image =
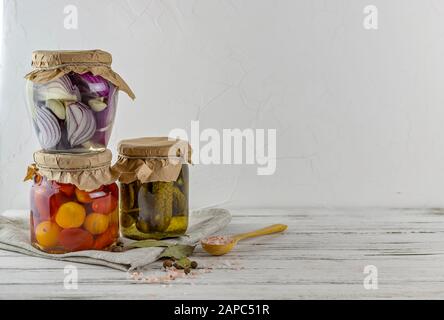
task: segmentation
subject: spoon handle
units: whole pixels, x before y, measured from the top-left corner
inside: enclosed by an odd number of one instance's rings
[[[270,226],[250,232],[236,235],[232,237],[237,241],[247,238],[253,237],[270,234],[274,233],[281,232],[287,229],[287,225],[281,224],[275,224]]]

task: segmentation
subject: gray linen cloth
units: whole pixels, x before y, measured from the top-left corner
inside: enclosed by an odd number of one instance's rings
[[[139,248],[130,250],[123,252],[117,252],[90,250],[61,254],[49,254],[41,251],[35,248],[30,244],[29,235],[29,214],[25,215],[23,210],[13,211],[9,210],[6,215],[0,215],[0,249],[17,252],[33,256],[51,259],[106,266],[112,268],[124,271],[129,271],[143,267],[157,260],[159,256],[165,248],[161,247]],[[189,226],[186,235],[177,238],[166,240],[173,243],[194,245],[204,238],[224,228],[231,221],[231,214],[227,209],[214,208],[192,211]],[[126,239],[122,239],[125,244],[133,241]]]

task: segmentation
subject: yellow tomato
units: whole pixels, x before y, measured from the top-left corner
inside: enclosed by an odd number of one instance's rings
[[[75,190],[76,197],[79,202],[84,203],[89,203],[93,201],[93,200],[90,196],[89,192],[84,191],[77,188]]]
[[[61,205],[57,212],[55,219],[58,225],[63,228],[76,228],[81,226],[85,220],[86,212],[85,208],[81,205],[75,202],[70,201]]]
[[[35,230],[35,236],[37,241],[41,246],[46,247],[52,247],[57,245],[59,238],[60,228],[56,223],[49,221],[45,221],[38,224],[38,225]]]
[[[106,231],[108,227],[109,223],[109,219],[108,215],[97,213],[91,213],[86,217],[84,225],[84,228],[92,234],[95,235],[100,234]]]

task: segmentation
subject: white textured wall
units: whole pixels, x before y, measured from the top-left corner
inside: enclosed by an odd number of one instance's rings
[[[436,206],[444,204],[444,1],[362,0],[237,0],[153,1],[139,0],[76,0],[6,0],[4,11],[1,71],[0,138],[0,209],[27,207],[29,184],[20,182],[38,144],[32,132],[25,105],[23,76],[30,68],[31,51],[38,49],[82,49],[99,48],[110,51],[114,57],[113,67],[129,82],[137,96],[134,104],[122,93],[110,148],[114,149],[119,138],[166,134],[174,127],[188,127],[191,119],[200,119],[201,128],[278,128],[278,159],[276,175],[256,176],[256,167],[222,166],[197,166],[192,169],[192,207],[226,203],[236,206],[379,205],[402,206]],[[379,31],[369,31],[362,27],[363,7],[372,3],[379,8]],[[63,6],[74,3],[79,8],[79,30],[63,29]]]

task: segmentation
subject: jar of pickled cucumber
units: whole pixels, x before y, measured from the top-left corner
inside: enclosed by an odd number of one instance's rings
[[[115,243],[119,235],[118,200],[119,196],[118,187],[115,182],[116,176],[110,168],[111,152],[107,150],[103,152],[92,154],[60,154],[48,153],[41,151],[34,153],[34,164],[29,167],[25,180],[29,179],[33,180],[30,197],[30,224],[31,244],[38,249],[50,253],[64,253],[83,250],[103,250]]]
[[[149,137],[145,138],[130,139],[121,141],[118,146],[119,156],[114,168],[119,175],[120,191],[120,223],[122,235],[134,239],[158,239],[183,235],[186,231],[188,224],[188,205],[189,189],[188,164],[191,158],[191,149],[188,143],[182,140],[173,140],[166,137]]]

